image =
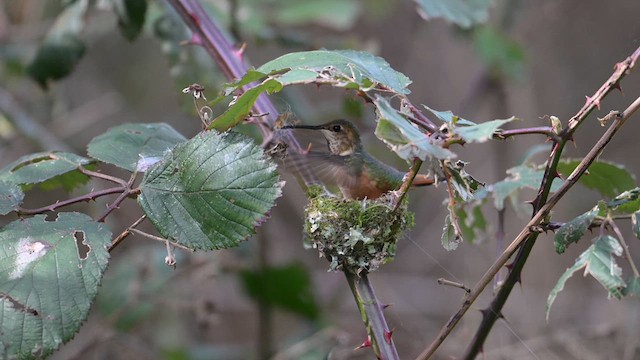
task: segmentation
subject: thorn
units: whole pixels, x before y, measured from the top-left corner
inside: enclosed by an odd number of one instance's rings
[[[595,104],[598,110],[600,110],[600,100],[596,97],[594,96],[593,98],[588,96],[585,96],[587,100],[586,99],[587,104],[591,102]]]
[[[189,15],[193,20],[198,27],[200,27],[200,19],[193,13],[189,13]]]
[[[390,304],[384,304],[382,305],[382,309],[385,310],[389,307],[390,307],[394,305],[393,303],[388,303]]]
[[[243,60],[244,53],[247,47],[247,46],[246,42],[243,42],[239,49],[238,48],[235,52],[235,55],[241,60]]]
[[[624,93],[622,89],[619,81],[617,82],[611,86],[613,88],[611,89],[616,89],[620,91],[620,92],[624,97]]]
[[[354,349],[354,351],[357,350],[364,348],[371,347],[372,345],[371,341],[371,337],[369,335],[366,340],[360,345]]]
[[[387,344],[391,344],[392,342],[392,337],[394,329],[387,331],[384,332],[385,341],[387,342]]]
[[[564,181],[565,180],[562,176],[557,170],[556,168],[556,171],[554,173],[554,177],[558,178]]]
[[[197,45],[201,46],[204,44],[203,43],[199,35],[195,33],[194,32],[189,40],[186,40],[182,41],[178,44],[183,46],[186,45]]]
[[[505,267],[510,273],[513,270],[514,264],[512,263],[508,264],[506,264]]]
[[[480,310],[481,314],[482,314],[483,320],[487,318],[487,317],[491,312],[489,308],[485,308],[485,309]]]

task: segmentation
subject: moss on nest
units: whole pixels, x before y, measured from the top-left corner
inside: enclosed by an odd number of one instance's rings
[[[375,200],[347,200],[327,195],[322,188],[310,187],[308,191],[309,203],[305,210],[305,242],[308,247],[316,248],[322,256],[326,257],[330,262],[330,270],[348,271],[355,274],[359,274],[363,271],[369,272],[373,271],[383,264],[393,260],[396,252],[396,243],[403,234],[405,230],[413,225],[414,218],[412,213],[407,210],[407,201],[406,197],[401,206],[393,212],[395,196],[389,193]]]

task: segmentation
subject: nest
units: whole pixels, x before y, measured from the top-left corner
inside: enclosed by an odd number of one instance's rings
[[[372,272],[395,257],[397,240],[403,236],[405,230],[413,225],[414,219],[413,213],[407,210],[407,199],[394,211],[396,197],[390,193],[386,194],[375,200],[346,200],[323,193],[322,189],[309,188],[309,203],[305,210],[305,246],[317,249],[321,257],[325,257],[330,263],[330,271],[348,271],[357,275],[363,272]]]

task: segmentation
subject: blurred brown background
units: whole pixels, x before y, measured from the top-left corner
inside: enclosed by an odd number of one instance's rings
[[[275,352],[291,350],[294,344],[313,347],[318,340],[317,353],[308,353],[306,359],[322,358],[331,349],[330,359],[372,359],[370,350],[351,351],[365,339],[365,331],[343,275],[326,271],[328,264],[313,251],[303,249],[301,239],[303,208],[306,201],[295,179],[285,174],[285,193],[258,234],[237,249],[206,253],[180,254],[176,271],[166,268],[164,245],[133,236],[114,252],[98,300],[89,319],[76,338],[51,357],[55,359],[256,359],[260,339],[271,341]],[[496,76],[479,57],[470,34],[440,20],[426,22],[417,14],[414,1],[353,1],[353,13],[347,14],[347,23],[331,22],[331,17],[300,24],[279,22],[270,2],[240,1],[211,1],[208,5],[224,18],[233,2],[238,5],[238,32],[248,44],[246,55],[256,66],[287,52],[319,48],[356,48],[372,51],[413,80],[411,99],[439,110],[448,110],[476,122],[513,116],[523,119],[512,127],[548,125],[544,115],[555,115],[566,122],[611,73],[613,66],[640,45],[640,2],[628,0],[600,1],[496,1],[489,22],[521,46],[524,56],[522,67],[512,76]],[[135,42],[127,42],[116,30],[112,11],[91,10],[82,36],[88,51],[71,75],[44,91],[20,71],[30,60],[60,8],[58,2],[3,0],[0,4],[0,88],[61,144],[84,156],[86,143],[112,126],[126,122],[167,122],[189,138],[200,129],[191,98],[180,91],[192,82],[204,84],[211,99],[224,79],[215,73],[202,49],[188,48],[175,50],[152,35],[152,18],[148,18],[147,31]],[[550,234],[541,236],[523,273],[523,285],[514,290],[504,310],[505,321],[498,321],[485,346],[484,359],[633,359],[639,357],[640,304],[637,299],[610,300],[596,280],[575,275],[556,299],[548,324],[545,320],[545,300],[560,275],[588,245],[588,237],[561,256],[555,254]],[[446,252],[439,243],[445,215],[445,190],[442,186],[410,193],[417,225],[399,245],[396,260],[370,276],[382,302],[394,304],[386,312],[401,358],[413,358],[430,342],[462,301],[461,290],[437,285],[436,279],[442,277],[472,286],[500,253],[493,238],[497,216],[495,209],[484,210],[491,227],[483,244],[463,244],[454,252]],[[255,267],[261,260],[275,265],[297,262],[309,269],[322,320],[316,323],[282,310],[272,310],[270,335],[258,326],[266,316],[244,292],[237,273],[241,269]],[[345,90],[312,87],[294,88],[273,100],[282,111],[290,110],[304,123],[317,123],[343,116],[357,120],[371,152],[400,168],[405,166],[375,138],[372,111],[367,108],[359,120],[343,109]],[[456,149],[472,175],[489,184],[500,180],[531,146],[545,142],[541,135],[472,145]],[[640,79],[636,72],[622,81],[625,96],[612,92],[577,133],[575,147],[567,147],[567,156],[582,157],[604,130],[595,119],[613,110],[622,110],[640,94]],[[12,125],[0,112],[0,167],[28,153],[48,148]],[[608,147],[601,158],[624,164],[633,173],[639,174],[636,115]],[[444,359],[462,355],[481,318],[480,311],[470,311],[438,352],[437,358]],[[594,206],[600,195],[576,186],[554,211],[554,221],[566,221]],[[141,213],[133,201],[107,220],[116,235]],[[507,241],[514,237],[527,220],[507,207]],[[45,204],[67,195],[62,193],[42,194],[30,194],[27,204]],[[492,296],[489,288],[473,307],[483,309]],[[640,247],[629,231],[625,233],[635,255],[640,254]],[[155,17],[164,12],[167,4],[151,1]],[[107,199],[87,206],[90,213],[99,213]],[[533,191],[521,195],[524,200],[533,198]],[[103,171],[118,172],[106,166]]]

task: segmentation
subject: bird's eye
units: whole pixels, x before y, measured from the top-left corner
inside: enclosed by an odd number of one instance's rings
[[[340,132],[341,130],[341,126],[339,125],[334,125],[332,128],[333,131],[336,132]]]

